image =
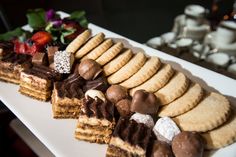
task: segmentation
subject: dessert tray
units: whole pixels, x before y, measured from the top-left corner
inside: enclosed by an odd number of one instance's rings
[[[79,141],[74,138],[74,131],[76,126],[77,120],[67,119],[54,119],[52,113],[52,105],[48,102],[41,102],[22,95],[18,92],[19,86],[3,82],[0,82],[0,99],[38,138],[55,156],[92,156],[103,157],[106,153],[107,145],[92,144],[84,141]],[[175,69],[184,73],[187,77],[196,82],[209,91],[215,91],[221,93],[228,98],[234,108],[236,108],[236,81],[232,79],[203,68],[188,62],[169,55],[148,47],[97,26],[93,24],[89,24],[89,27],[94,35],[102,31],[107,37],[109,37],[117,41],[122,41],[125,47],[132,49],[135,52],[143,52],[150,56],[156,56],[160,58],[162,62],[170,64]],[[228,157],[234,157],[236,154],[236,142],[226,147],[213,152],[213,151],[205,153],[207,155],[205,156],[218,157],[225,155]],[[67,14],[60,12],[61,16],[66,16]],[[25,29],[30,29],[26,25]]]

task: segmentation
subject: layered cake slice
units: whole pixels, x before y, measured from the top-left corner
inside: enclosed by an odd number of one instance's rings
[[[148,145],[152,136],[152,130],[142,123],[137,123],[136,121],[127,119],[128,118],[120,118],[116,126],[109,144],[106,155],[108,157],[145,157],[146,155]]]
[[[98,97],[92,98],[88,96],[88,97],[84,99],[84,101],[78,121],[77,126],[75,133],[75,137],[80,140],[83,140],[88,141],[94,143],[109,143],[115,124],[114,111],[114,105],[108,101],[103,99],[103,100]]]
[[[61,76],[61,75],[54,70],[42,65],[34,65],[32,68],[26,69],[21,72],[20,79],[20,87],[19,92],[23,94],[34,98],[40,100],[45,101],[50,100],[53,87],[53,82],[56,81],[60,80]]]
[[[18,54],[11,52],[7,54],[3,56],[3,57],[0,61],[0,80],[17,84],[21,83],[20,82],[20,75],[21,71],[30,67],[31,66],[31,62],[32,58],[30,55],[22,54]]]
[[[71,74],[66,80],[60,82],[56,82],[54,85],[54,88],[52,96],[52,100],[53,116],[55,118],[78,118],[81,107],[83,103],[84,94],[82,90],[82,86],[84,82],[84,79],[77,73],[73,73],[75,74]]]

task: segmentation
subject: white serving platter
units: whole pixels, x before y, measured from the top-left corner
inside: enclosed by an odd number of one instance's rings
[[[79,141],[74,138],[74,133],[77,121],[69,119],[53,119],[51,105],[49,102],[41,102],[22,95],[18,91],[19,86],[7,83],[0,82],[0,99],[31,131],[55,156],[62,157],[70,157],[74,156],[85,157],[104,157],[106,152],[107,145],[92,144],[84,141]],[[143,51],[148,55],[153,56],[157,56],[165,62],[169,63],[176,69],[183,72],[186,75],[192,80],[200,84],[209,91],[217,91],[225,95],[230,100],[234,107],[236,107],[236,80],[235,80],[198,66],[178,58],[174,57],[131,40],[90,23],[89,27],[94,34],[102,32],[108,37],[114,38],[116,40],[122,40],[126,46],[132,48],[134,52]],[[217,157],[222,157],[224,154],[228,157],[236,157],[236,143],[211,153],[206,156]],[[60,12],[63,16],[67,15],[64,13]]]

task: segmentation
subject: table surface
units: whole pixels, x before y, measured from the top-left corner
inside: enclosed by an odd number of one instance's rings
[[[74,133],[76,125],[77,120],[67,119],[53,119],[51,105],[49,102],[44,102],[38,101],[22,95],[18,92],[19,86],[3,82],[0,82],[0,98],[5,105],[36,135],[51,151],[56,156],[66,157],[75,156],[87,157],[92,156],[105,156],[107,145],[92,144],[84,141],[79,141],[74,138]],[[106,36],[123,42],[125,46],[131,48],[135,52],[144,51],[148,55],[152,55],[160,57],[162,61],[170,64],[179,71],[181,71],[192,80],[199,83],[206,89],[212,91],[216,91],[220,92],[229,98],[234,107],[236,103],[236,81],[224,76],[198,66],[188,62],[153,49],[146,46],[133,41],[92,24],[89,24],[89,27],[92,31],[94,35],[99,32],[103,32]],[[236,152],[236,143],[232,145],[218,151],[214,153],[213,157],[220,157],[221,155],[226,153],[228,157],[233,157]]]

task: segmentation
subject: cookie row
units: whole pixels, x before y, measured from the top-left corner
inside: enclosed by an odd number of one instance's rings
[[[90,39],[91,34],[90,31],[86,31],[79,36],[67,47],[67,51],[75,53],[76,58],[83,60],[89,58],[97,61],[102,66],[107,79],[110,84],[119,84],[128,89],[131,96],[133,95],[135,91],[142,89],[155,94],[159,99],[163,106],[158,115],[162,117],[167,116],[172,117],[181,129],[187,131],[206,132],[202,134],[208,142],[207,148],[219,148],[232,142],[236,136],[235,132],[230,135],[228,139],[220,138],[209,138],[211,134],[221,133],[222,132],[217,130],[226,130],[230,125],[230,128],[235,130],[235,126],[227,123],[223,124],[229,119],[230,113],[230,105],[228,100],[222,95],[215,93],[206,93],[202,87],[199,84],[191,82],[183,73],[175,71],[169,64],[162,63],[158,57],[148,57],[140,52],[135,54],[129,49],[125,49],[122,43],[115,43],[110,39],[106,39],[104,34],[100,33],[91,38]],[[231,124],[236,122],[231,120]]]

